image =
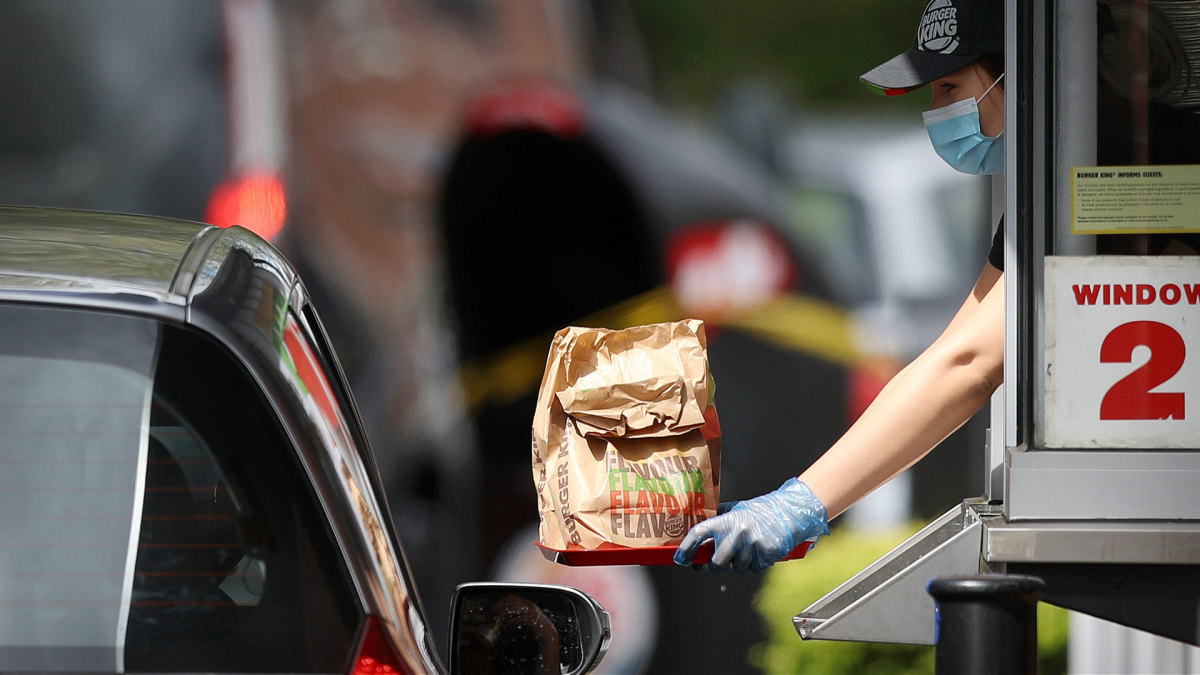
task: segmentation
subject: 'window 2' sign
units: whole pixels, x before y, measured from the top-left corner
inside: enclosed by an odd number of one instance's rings
[[[1200,448],[1200,257],[1154,257],[1098,256],[1094,257],[1047,257],[1045,274],[1046,348],[1045,404],[1045,445],[1055,448]]]

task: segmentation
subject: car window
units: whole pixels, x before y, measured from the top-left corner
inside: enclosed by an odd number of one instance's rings
[[[821,186],[801,184],[788,195],[792,216],[790,230],[804,246],[816,252],[842,301],[852,305],[864,304],[878,298],[880,290],[874,263],[874,246],[861,200],[847,192]]]
[[[146,319],[84,311],[0,305],[0,508],[0,669],[143,671],[341,671],[350,658],[353,640],[363,616],[324,515],[286,437],[256,386],[229,353],[199,332]]]
[[[0,665],[6,670],[41,667],[113,670],[116,665],[116,637],[122,629],[129,590],[126,560],[137,544],[130,517],[140,497],[138,487],[139,431],[145,424],[157,330],[151,321],[117,321],[99,315],[85,325],[74,323],[67,312],[0,308],[0,505],[0,640]]]

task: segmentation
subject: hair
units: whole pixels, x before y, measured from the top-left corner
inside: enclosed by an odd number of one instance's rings
[[[980,57],[977,61],[994,82],[1004,73],[1004,56],[1001,52],[994,54],[988,54]],[[997,86],[1002,89],[1004,88],[1004,83],[1001,79]]]

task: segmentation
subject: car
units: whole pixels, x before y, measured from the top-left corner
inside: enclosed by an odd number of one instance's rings
[[[847,371],[841,308],[835,305],[822,269],[807,249],[788,239],[780,187],[734,148],[638,92],[616,84],[572,85],[523,78],[487,84],[463,109],[461,138],[449,154],[437,204],[465,396],[486,477],[480,488],[480,515],[488,518],[479,547],[495,578],[522,581],[559,579],[563,571],[529,555],[536,537],[537,507],[530,468],[530,425],[552,335],[567,324],[619,328],[687,318],[704,319],[722,429],[721,499],[749,498],[776,488],[789,469],[812,462],[845,431]],[[662,566],[629,567],[614,569],[577,568],[571,585],[593,590],[620,624],[613,646],[623,672],[683,673],[743,671],[747,653],[766,637],[753,612],[753,598],[762,578],[752,575],[733,581]],[[723,645],[719,653],[692,648],[705,640]]]
[[[604,655],[611,632],[604,608],[576,589],[550,585],[462,584],[452,600],[451,644],[444,660],[434,643],[356,408],[303,282],[279,251],[251,231],[155,217],[53,209],[3,207],[0,218],[0,514],[0,671],[446,673],[483,671],[480,664],[504,658],[553,666],[552,672],[587,672]]]

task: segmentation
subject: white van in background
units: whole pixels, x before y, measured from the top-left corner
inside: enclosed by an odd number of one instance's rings
[[[856,369],[857,382],[851,383],[854,409],[861,412],[887,380],[939,336],[969,292],[985,262],[995,224],[990,221],[989,179],[953,171],[934,151],[919,118],[904,120],[843,116],[805,115],[797,118],[775,150],[777,166],[787,190],[790,209],[789,233],[801,247],[815,254],[838,302],[850,310],[859,349],[865,356],[863,367]],[[893,525],[909,516],[940,513],[962,495],[980,492],[973,465],[980,453],[968,451],[982,444],[986,421],[978,415],[904,476],[857,505],[846,515],[852,524]]]
[[[935,154],[919,119],[906,123],[858,118],[805,118],[788,137],[781,161],[790,190],[793,235],[821,254],[837,295],[853,310],[861,327],[861,338],[869,349],[907,362],[921,352],[943,329],[975,282],[984,262],[995,223],[988,223],[988,179],[955,172]]]

